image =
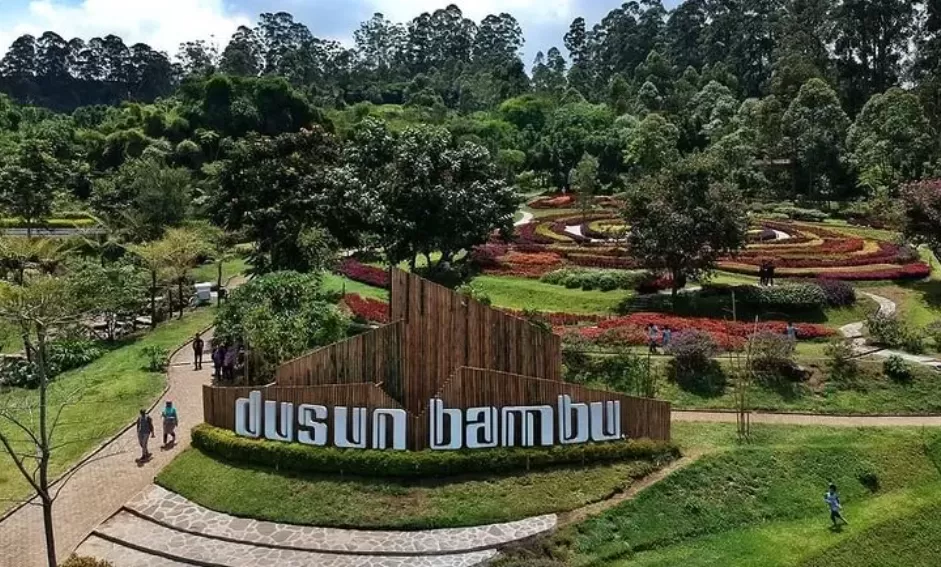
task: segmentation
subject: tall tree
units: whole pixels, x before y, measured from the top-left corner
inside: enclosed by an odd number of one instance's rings
[[[56,193],[61,190],[68,175],[68,169],[54,156],[52,147],[43,140],[29,140],[18,146],[14,155],[0,163],[0,194],[5,210],[13,216],[24,219],[27,229],[27,233],[31,238],[33,227],[51,215],[53,200]]]
[[[711,271],[720,257],[740,250],[746,243],[747,218],[740,198],[731,186],[715,181],[713,175],[714,165],[702,156],[693,156],[676,165],[629,195],[626,219],[631,225],[629,240],[632,254],[649,267],[666,271],[672,278],[673,297],[688,279]]]
[[[843,173],[841,161],[844,152],[846,131],[849,127],[849,119],[843,110],[836,92],[820,79],[812,79],[805,84],[790,105],[783,118],[783,131],[786,137],[785,144],[793,161],[796,191],[813,200],[829,199],[834,184],[839,181]]]
[[[241,25],[234,34],[222,53],[220,64],[220,70],[228,74],[240,76],[257,76],[263,68],[262,51],[259,39],[251,28]]]

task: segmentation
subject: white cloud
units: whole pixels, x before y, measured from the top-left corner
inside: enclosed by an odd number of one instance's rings
[[[50,29],[68,40],[74,37],[85,39],[113,34],[122,38],[128,46],[140,42],[173,55],[183,41],[212,38],[222,48],[239,25],[251,25],[251,19],[238,13],[230,13],[220,0],[84,0],[74,5],[52,0],[32,0],[24,11],[4,19],[0,26],[0,54],[6,51],[13,39],[27,32],[37,36]]]
[[[515,16],[519,21],[534,24],[561,19],[568,22],[575,10],[576,0],[476,0],[461,3],[454,0],[369,0],[374,10],[382,13],[392,21],[407,22],[423,12],[431,12],[457,2],[465,16],[478,22],[488,15],[506,12]]]

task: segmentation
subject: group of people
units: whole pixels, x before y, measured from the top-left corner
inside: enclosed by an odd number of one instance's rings
[[[244,348],[234,345],[217,343],[213,348],[210,356],[213,364],[213,375],[215,380],[234,382],[237,369],[243,366],[245,355]],[[205,342],[198,333],[192,343],[194,358],[194,370],[202,370]]]
[[[775,272],[775,264],[769,260],[764,260],[759,268],[759,277],[761,286],[774,286]]]
[[[149,450],[149,440],[155,438],[155,427],[152,419],[147,410],[142,408],[136,423],[136,431],[139,444],[141,448],[141,455],[138,461],[142,463],[151,459],[152,455]],[[161,412],[163,431],[163,448],[172,448],[176,442],[176,434],[175,432],[179,422],[179,417],[176,406],[174,407],[172,401],[167,400],[164,408]]]
[[[652,324],[648,324],[646,328],[646,333],[648,341],[649,350],[651,354],[655,354],[657,352],[658,342],[664,349],[668,348],[672,340],[672,331],[669,327],[665,327],[661,330],[657,325]]]

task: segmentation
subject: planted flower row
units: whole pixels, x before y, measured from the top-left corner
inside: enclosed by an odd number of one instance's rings
[[[374,286],[384,288],[390,287],[389,272],[385,269],[364,264],[352,258],[347,258],[341,263],[337,269],[338,272],[352,280]]]
[[[389,313],[389,304],[380,300],[363,297],[357,294],[348,294],[343,297],[343,302],[350,310],[355,318],[370,322],[384,323],[388,323],[390,318]]]

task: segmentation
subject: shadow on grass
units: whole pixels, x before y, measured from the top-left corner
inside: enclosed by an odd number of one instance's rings
[[[925,282],[912,282],[901,284],[901,286],[909,289],[920,294],[925,303],[931,308],[941,310],[941,281],[929,281]]]

